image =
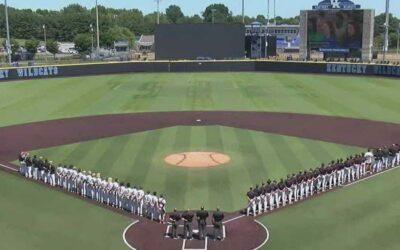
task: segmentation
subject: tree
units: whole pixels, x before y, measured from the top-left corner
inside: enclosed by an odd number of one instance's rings
[[[84,55],[86,55],[90,53],[92,44],[91,36],[92,35],[84,33],[86,34],[80,34],[76,35],[74,39],[75,47],[79,54]]]
[[[51,40],[47,40],[46,45],[46,50],[52,54],[53,54],[53,55],[55,59],[55,56],[58,51],[58,44],[55,40],[49,39]]]
[[[128,41],[130,45],[130,47],[132,47],[134,42],[135,37],[133,33],[128,29],[124,27],[115,26],[111,28],[101,36],[100,40],[103,46],[112,47],[115,41]]]
[[[176,5],[170,5],[166,10],[166,16],[169,22],[172,23],[176,24],[177,23],[182,19],[184,18],[184,16],[183,12],[182,12],[180,7]]]
[[[39,45],[39,41],[35,39],[29,39],[31,40],[26,40],[25,43],[25,49],[26,49],[28,53],[32,54],[33,56],[37,53],[37,49]]]
[[[266,24],[266,17],[263,15],[257,15],[256,20],[258,22],[263,23],[261,24]]]
[[[212,4],[207,7],[203,13],[203,17],[205,22],[210,24],[213,20],[213,15],[215,23],[227,23],[232,22],[232,12],[230,12],[228,7],[223,4]]]

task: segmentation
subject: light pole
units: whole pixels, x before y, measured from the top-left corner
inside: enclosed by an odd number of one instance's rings
[[[400,42],[400,22],[399,25],[397,32],[397,56],[399,56]]]
[[[46,26],[45,24],[41,27],[43,27],[44,37],[44,43],[45,45],[44,44],[45,52],[45,60],[47,63],[47,43],[46,30]]]
[[[97,46],[96,51],[97,57],[99,57],[100,51],[99,33],[99,18],[98,5],[98,1],[96,0],[96,23],[97,39]]]
[[[388,50],[389,43],[388,39],[389,33],[389,6],[390,0],[386,0],[386,18],[384,26],[385,26],[384,44],[383,53],[383,61],[387,60],[386,59],[386,54]]]
[[[276,0],[274,0],[273,5],[274,3],[274,23],[276,26]]]
[[[244,12],[245,6],[245,0],[242,0],[242,21],[244,25],[245,21],[245,16]]]
[[[10,32],[9,28],[8,11],[7,0],[4,1],[5,8],[6,26],[7,35],[6,42],[6,47],[8,58],[8,62],[11,66],[12,61],[11,58],[11,47]]]
[[[162,0],[156,0],[157,4],[157,23],[159,26],[160,22],[160,1]]]
[[[91,40],[91,57],[93,60],[94,46],[94,33],[93,24],[90,24]]]
[[[270,18],[270,0],[267,0],[267,27],[269,24],[270,19],[269,21]]]
[[[215,24],[215,15],[216,9],[211,9],[212,15],[212,24]]]

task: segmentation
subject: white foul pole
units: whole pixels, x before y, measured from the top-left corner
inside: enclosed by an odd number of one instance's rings
[[[8,11],[7,0],[4,1],[5,8],[6,26],[7,37],[6,40],[6,48],[8,56],[8,62],[11,66],[12,61],[11,58],[11,46],[10,33],[9,26]]]

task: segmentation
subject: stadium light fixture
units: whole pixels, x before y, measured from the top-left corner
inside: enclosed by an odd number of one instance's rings
[[[386,0],[386,18],[384,26],[385,26],[384,44],[383,51],[383,61],[387,60],[386,59],[386,54],[388,50],[389,44],[389,10],[390,0]]]
[[[8,61],[11,66],[12,61],[11,58],[11,44],[10,35],[9,24],[8,13],[8,9],[7,0],[5,0],[4,3],[5,8],[6,26],[7,37],[6,40],[6,48],[8,57]]]

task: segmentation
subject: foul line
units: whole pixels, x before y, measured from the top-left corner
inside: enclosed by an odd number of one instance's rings
[[[125,236],[128,229],[133,226],[140,221],[138,220],[137,220],[133,222],[126,227],[123,233],[123,240],[125,244],[126,245],[132,250],[136,250],[136,248],[135,248],[128,243]]]
[[[376,177],[387,172],[391,171],[400,167],[400,164],[399,166],[393,167],[372,175],[359,180],[342,186],[343,187],[348,187],[361,182],[372,178],[375,177]]]
[[[1,164],[0,165],[0,166],[7,169],[15,172],[20,172],[16,169],[11,167]]]
[[[241,215],[239,216],[238,216],[223,222],[223,224],[225,224],[233,221],[241,218],[245,216],[246,215]]]
[[[267,235],[266,238],[262,244],[252,250],[257,250],[264,246],[268,241],[270,236],[270,234],[268,228],[263,224],[257,220],[255,219],[254,221],[263,227]]]

